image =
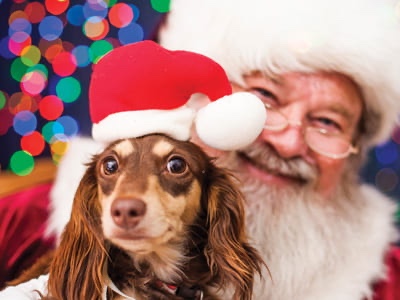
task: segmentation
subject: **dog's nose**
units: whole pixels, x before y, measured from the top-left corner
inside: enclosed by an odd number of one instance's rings
[[[111,215],[116,225],[127,229],[135,227],[143,217],[146,211],[146,204],[142,200],[138,199],[133,199],[119,198],[114,201],[111,207]]]

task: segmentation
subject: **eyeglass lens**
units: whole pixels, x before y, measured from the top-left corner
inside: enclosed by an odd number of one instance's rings
[[[309,147],[320,154],[335,158],[343,157],[348,155],[351,145],[349,141],[342,136],[338,135],[334,135],[328,134],[324,131],[318,128],[311,127],[307,127],[304,133],[305,141]],[[265,129],[273,131],[279,131],[284,129],[289,126],[289,122],[285,115],[284,115],[277,110],[267,107],[267,120],[265,125]]]

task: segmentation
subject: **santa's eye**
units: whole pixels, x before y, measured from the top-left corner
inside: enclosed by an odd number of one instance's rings
[[[111,175],[117,172],[119,167],[118,161],[113,157],[108,157],[104,159],[102,163],[102,170],[105,175]]]
[[[187,169],[188,167],[186,162],[183,158],[176,156],[174,156],[170,158],[167,163],[167,169],[169,173],[174,174],[180,174],[184,173]]]

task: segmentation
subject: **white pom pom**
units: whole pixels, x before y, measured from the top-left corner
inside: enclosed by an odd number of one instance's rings
[[[197,134],[202,141],[211,147],[222,150],[234,150],[242,148],[252,143],[256,139],[263,129],[266,119],[266,110],[262,101],[254,95],[246,92],[239,92],[219,99],[211,103],[199,110],[195,121]]]

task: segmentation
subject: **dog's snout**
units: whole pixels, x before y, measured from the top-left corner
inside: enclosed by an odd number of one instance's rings
[[[119,198],[121,199],[116,199],[113,203],[111,207],[111,215],[114,221],[117,226],[129,229],[135,227],[143,217],[146,211],[146,204],[142,200],[138,199],[133,199]]]

